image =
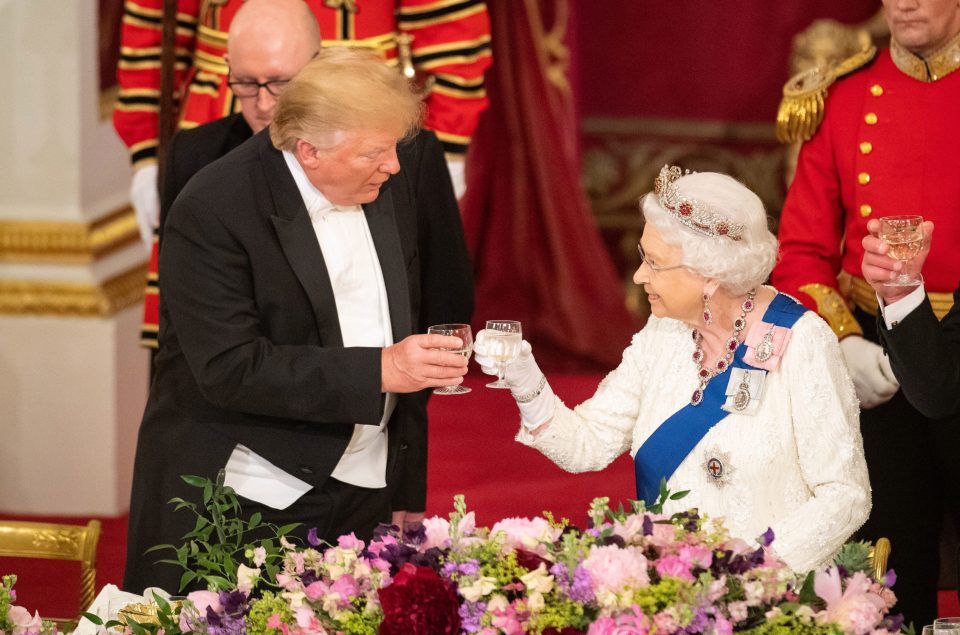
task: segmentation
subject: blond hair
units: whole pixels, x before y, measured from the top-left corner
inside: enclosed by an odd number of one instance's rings
[[[320,147],[334,146],[341,133],[367,130],[388,131],[401,138],[414,134],[419,126],[423,112],[422,100],[413,87],[397,70],[386,65],[382,59],[369,52],[340,48],[324,49],[292,79],[279,98],[274,117],[270,126],[270,137],[276,149],[292,151],[300,138]]]

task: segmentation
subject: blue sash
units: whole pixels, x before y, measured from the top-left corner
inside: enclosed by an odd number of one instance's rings
[[[712,378],[705,389],[702,401],[696,406],[689,403],[672,415],[657,428],[638,450],[634,458],[637,493],[637,500],[643,500],[649,505],[657,502],[661,479],[669,480],[676,469],[709,431],[729,414],[721,408],[726,399],[725,391],[732,368],[754,368],[742,360],[748,347],[742,342],[735,352],[731,365],[722,373]],[[788,296],[778,293],[763,315],[762,321],[789,329],[808,309]]]

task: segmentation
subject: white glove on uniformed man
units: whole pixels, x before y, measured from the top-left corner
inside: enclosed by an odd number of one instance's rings
[[[527,430],[533,430],[552,419],[554,415],[556,404],[556,397],[533,357],[530,344],[523,339],[518,357],[506,367],[504,378],[509,385],[521,414],[521,423]],[[491,344],[487,337],[488,329],[483,329],[476,334],[474,345],[474,358],[486,374],[497,376],[497,366],[492,356]]]
[[[885,354],[882,347],[859,336],[851,335],[840,341],[840,347],[856,390],[857,396],[863,409],[873,408],[889,401],[899,389],[899,383],[893,372],[888,358]]]
[[[462,199],[466,191],[465,170],[465,161],[462,159],[447,159],[447,165],[455,195],[458,201]]]
[[[158,164],[148,164],[134,170],[129,193],[130,198],[139,227],[141,238],[148,251],[152,248],[153,232],[159,221]]]

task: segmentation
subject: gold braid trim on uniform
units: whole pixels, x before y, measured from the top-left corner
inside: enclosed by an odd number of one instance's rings
[[[840,340],[850,335],[862,335],[863,331],[854,317],[846,302],[837,290],[826,285],[815,283],[800,286],[798,290],[809,295],[817,303],[817,312],[828,324]]]
[[[778,140],[783,143],[790,143],[809,140],[822,122],[824,111],[824,102],[828,89],[837,79],[854,71],[870,62],[876,56],[877,50],[873,45],[833,66],[826,68],[816,67],[802,72],[789,79],[784,86],[782,100],[778,111],[776,128]]]
[[[876,293],[871,285],[864,279],[860,277],[851,277],[850,283],[851,299],[855,305],[864,311],[872,315],[876,314],[879,308]],[[950,310],[954,303],[954,297],[952,293],[940,292],[926,292],[934,313],[940,321]]]
[[[892,60],[900,71],[916,80],[927,83],[936,81],[960,68],[960,32],[954,38],[937,50],[924,57],[917,56],[902,46],[895,40],[891,40],[890,50]]]

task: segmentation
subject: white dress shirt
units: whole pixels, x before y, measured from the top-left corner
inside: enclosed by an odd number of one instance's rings
[[[922,283],[909,294],[890,304],[886,304],[878,294],[877,297],[881,313],[884,319],[887,330],[891,330],[911,313],[915,309],[921,305],[925,296],[925,289]]]
[[[384,347],[393,344],[389,307],[380,264],[364,213],[360,206],[344,207],[333,205],[310,181],[296,158],[289,152],[282,153],[303,199],[319,243],[332,285],[344,347]],[[387,393],[383,417],[378,427],[367,425],[355,425],[353,435],[341,459],[331,475],[338,480],[366,488],[386,487],[387,439],[386,425],[396,405],[396,394]]]

